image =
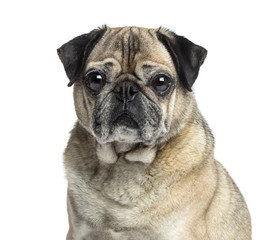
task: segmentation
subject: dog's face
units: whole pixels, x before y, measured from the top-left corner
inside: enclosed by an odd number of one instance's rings
[[[118,28],[112,28],[105,27],[77,37],[64,45],[57,50],[70,80],[69,86],[74,83],[74,95],[76,112],[80,122],[96,139],[100,143],[116,142],[152,144],[161,142],[175,132],[183,125],[192,95],[191,88],[198,74],[200,67],[206,57],[206,50],[184,38],[163,29],[148,29],[132,27]]]

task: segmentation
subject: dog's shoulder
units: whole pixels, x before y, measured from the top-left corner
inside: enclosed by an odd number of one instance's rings
[[[77,175],[83,175],[84,178],[86,175],[91,175],[91,172],[96,170],[98,167],[98,162],[95,149],[96,147],[96,142],[94,138],[81,126],[79,122],[77,122],[71,132],[69,140],[66,148],[64,152],[64,163],[66,171],[67,172],[75,173]]]

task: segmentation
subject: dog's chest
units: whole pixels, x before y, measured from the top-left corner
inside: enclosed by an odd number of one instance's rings
[[[103,181],[102,186],[102,191],[103,195],[112,200],[122,205],[132,206],[138,202],[138,198],[144,194],[146,190],[148,181],[148,176],[146,172],[146,167],[143,163],[135,162],[131,162],[121,159],[115,166],[109,169],[103,171],[106,171],[106,177]]]
[[[99,166],[98,170],[93,175],[92,172],[87,172],[82,176],[74,174],[69,178],[73,180],[69,185],[69,186],[77,212],[86,218],[86,220],[94,224],[120,230],[126,228],[137,226],[144,216],[142,213],[144,209],[148,204],[142,201],[147,193],[149,187],[148,180],[148,176],[146,172],[146,165],[138,162],[129,162],[123,159],[119,159],[114,165],[107,165]]]

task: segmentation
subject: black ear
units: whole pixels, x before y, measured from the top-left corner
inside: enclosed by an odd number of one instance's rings
[[[90,53],[101,38],[105,34],[106,28],[94,30],[88,34],[84,34],[75,38],[61,46],[57,51],[58,55],[64,66],[67,75],[70,81],[68,86],[74,85],[73,84],[80,76],[84,67],[86,61]]]
[[[192,91],[191,87],[194,83],[198,75],[200,66],[202,65],[205,59],[207,54],[207,50],[200,46],[196,45],[192,42],[185,38],[181,36],[176,35],[175,33],[171,32],[169,37],[159,31],[158,30],[157,35],[158,39],[163,43],[170,55],[172,59],[174,64],[180,80],[188,91]]]

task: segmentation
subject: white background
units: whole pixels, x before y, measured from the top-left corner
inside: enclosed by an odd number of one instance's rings
[[[278,239],[277,229],[278,201],[277,191],[278,179],[278,155],[277,151],[278,121],[277,107],[278,77],[277,71],[278,41],[277,31],[278,20],[277,7],[274,0],[250,1],[239,0],[227,1],[192,1],[153,1],[149,0],[125,1],[69,1],[1,1],[0,12],[0,82],[0,152],[0,239],[57,240],[65,239],[67,229],[66,196],[66,184],[62,162],[62,154],[72,127],[76,119],[72,99],[72,88],[67,88],[68,81],[56,52],[58,47],[76,36],[87,32],[105,23],[112,27],[132,25],[155,28],[161,26],[166,27],[208,49],[208,55],[195,85],[196,96],[201,110],[213,131],[216,139],[215,157],[227,168],[244,195],[251,213],[253,225],[253,239]]]

